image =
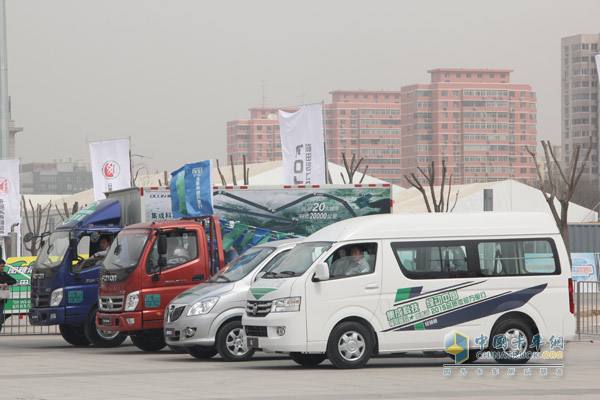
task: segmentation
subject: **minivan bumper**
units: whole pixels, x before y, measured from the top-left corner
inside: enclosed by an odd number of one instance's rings
[[[188,317],[183,315],[175,321],[171,322],[165,322],[164,327],[164,334],[166,342],[169,346],[180,347],[207,346],[213,346],[215,343],[215,336],[210,334],[210,329],[217,315],[208,314]]]
[[[306,329],[303,316],[304,314],[300,312],[285,312],[283,313],[271,313],[264,317],[254,317],[246,315],[243,316],[242,323],[245,329],[249,345],[267,352],[281,352],[285,353],[296,352],[307,352],[306,333]],[[286,331],[282,336],[281,327]]]

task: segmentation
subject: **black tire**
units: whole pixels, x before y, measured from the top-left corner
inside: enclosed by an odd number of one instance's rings
[[[95,347],[108,348],[119,346],[127,337],[127,335],[122,333],[116,332],[110,333],[112,334],[104,333],[99,330],[96,324],[96,307],[90,313],[84,327],[84,333],[89,342]]]
[[[235,320],[226,323],[222,326],[219,329],[216,336],[216,348],[218,352],[225,361],[245,361],[251,359],[255,351],[253,348],[249,348],[246,339],[245,332],[240,320]]]
[[[327,358],[326,354],[306,354],[297,352],[293,352],[289,354],[291,359],[298,364],[304,367],[316,367],[321,363]]]
[[[364,367],[372,355],[373,349],[373,340],[371,330],[363,324],[352,321],[347,321],[339,324],[333,329],[330,335],[327,346],[327,357],[336,368],[345,369],[360,368]],[[346,341],[346,350],[342,350],[343,342]]]
[[[531,357],[532,353],[529,347],[532,342],[533,334],[533,327],[528,323],[518,318],[507,318],[497,323],[492,332],[490,340],[490,349],[496,361],[501,364],[524,364],[528,362]],[[519,349],[515,349],[511,353],[505,348],[494,348],[495,341],[493,337],[505,335],[514,337],[513,343],[520,344]],[[517,337],[525,338],[525,343],[517,339]]]
[[[157,352],[163,349],[166,345],[166,344],[162,330],[153,330],[151,331],[144,331],[135,335],[131,335],[131,339],[134,345],[143,351],[148,352]]]
[[[59,325],[59,330],[62,336],[66,342],[74,346],[81,347],[90,345],[90,342],[86,336],[83,327],[63,324]]]
[[[195,346],[187,349],[188,353],[192,356],[198,359],[209,359],[213,357],[217,354],[217,350],[213,347]]]

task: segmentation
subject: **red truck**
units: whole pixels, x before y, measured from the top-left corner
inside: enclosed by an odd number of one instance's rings
[[[164,347],[163,324],[165,306],[179,293],[206,280],[224,266],[224,259],[221,230],[217,217],[207,217],[199,220],[176,220],[136,224],[128,226],[120,232],[114,240],[103,262],[103,268],[100,278],[99,301],[99,310],[96,316],[96,323],[99,329],[106,331],[116,331],[128,334],[137,347],[145,351],[158,351]]]

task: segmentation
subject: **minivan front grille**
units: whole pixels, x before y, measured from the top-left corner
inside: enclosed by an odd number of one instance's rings
[[[267,337],[267,327],[265,326],[245,326],[245,330],[246,336],[259,337]]]
[[[271,312],[272,301],[254,301],[248,300],[246,306],[246,315],[254,317],[263,317],[269,314],[270,310]]]
[[[185,308],[185,306],[180,306],[178,307],[174,305],[170,305],[172,306],[169,306],[167,322],[173,322],[180,318]]]
[[[124,299],[123,296],[107,296],[103,297],[99,297],[99,311],[115,312],[123,310],[123,303]]]

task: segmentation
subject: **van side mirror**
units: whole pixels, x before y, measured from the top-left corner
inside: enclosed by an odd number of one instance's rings
[[[157,250],[159,255],[165,255],[167,252],[167,237],[163,235],[159,235],[157,241]]]
[[[313,282],[316,282],[329,280],[330,277],[328,264],[324,262],[323,262],[316,265],[312,279]]]

